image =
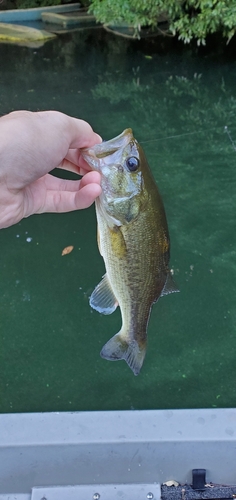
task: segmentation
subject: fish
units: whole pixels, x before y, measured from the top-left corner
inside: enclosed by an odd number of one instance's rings
[[[113,313],[119,304],[122,321],[121,329],[105,344],[100,353],[101,357],[113,361],[124,359],[135,375],[139,374],[146,354],[147,336],[147,329],[152,306],[162,296],[179,291],[173,280],[169,267],[170,249],[170,242],[167,221],[164,206],[156,183],[142,148],[133,135],[132,129],[128,128],[115,138],[82,150],[82,156],[93,170],[100,172],[102,192],[95,202],[98,230],[97,235],[99,251],[104,260],[106,272],[101,281],[96,287],[90,297],[90,306],[100,313],[107,314]]]

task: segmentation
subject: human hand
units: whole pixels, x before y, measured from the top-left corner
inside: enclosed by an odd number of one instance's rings
[[[99,173],[92,171],[80,154],[80,148],[89,147],[101,142],[101,138],[95,133],[87,122],[66,115],[56,111],[33,112],[23,111],[16,111],[0,118],[0,228],[5,228],[18,222],[23,218],[37,213],[52,212],[65,212],[89,207],[101,192]],[[56,167],[75,172],[83,176],[81,180],[74,181],[57,178],[48,173]]]

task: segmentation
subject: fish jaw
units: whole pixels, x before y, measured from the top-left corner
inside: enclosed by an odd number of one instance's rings
[[[121,134],[114,138],[110,140],[94,145],[93,147],[80,149],[83,157],[88,163],[92,169],[100,171],[101,167],[101,162],[98,160],[104,159],[104,158],[113,154],[127,146],[131,141],[135,141],[133,134],[132,129],[129,128],[124,130]]]
[[[147,200],[145,200],[145,194],[143,182],[143,175],[140,168],[135,171],[131,171],[127,165],[128,160],[135,159],[139,166],[140,162],[139,153],[140,149],[138,144],[134,137],[131,129],[126,129],[122,134],[111,140],[86,149],[82,150],[82,155],[92,169],[98,171],[101,175],[101,184],[102,192],[100,196],[96,201],[96,205],[99,205],[110,227],[114,224],[120,226],[129,223],[138,216],[141,209]]]

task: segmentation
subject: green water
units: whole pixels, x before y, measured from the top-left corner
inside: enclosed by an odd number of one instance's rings
[[[110,363],[100,358],[99,353],[105,342],[120,329],[120,311],[104,317],[89,308],[88,297],[105,272],[96,244],[96,224],[94,208],[69,214],[48,214],[33,216],[0,233],[0,412],[215,407],[228,407],[236,405],[235,372],[236,316],[236,255],[235,212],[236,152],[224,128],[228,127],[232,140],[236,140],[236,61],[230,52],[197,52],[175,46],[171,40],[164,44],[161,39],[139,44],[108,35],[100,29],[64,35],[38,49],[0,44],[0,110],[2,114],[17,109],[41,110],[56,109],[87,120],[104,139],[112,138],[125,128],[132,127],[136,138],[142,143],[165,203],[171,238],[171,267],[181,292],[162,298],[153,308],[148,331],[148,350],[142,372],[135,378],[125,362]],[[71,244],[75,248],[69,255],[61,256],[63,248]]]

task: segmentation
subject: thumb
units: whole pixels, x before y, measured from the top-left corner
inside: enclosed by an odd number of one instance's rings
[[[47,190],[46,193],[44,204],[36,213],[55,212],[61,213],[64,212],[68,212],[80,209],[88,208],[95,200],[101,193],[101,188],[99,184],[95,183],[91,183],[86,185],[85,185],[76,191],[52,190]]]

